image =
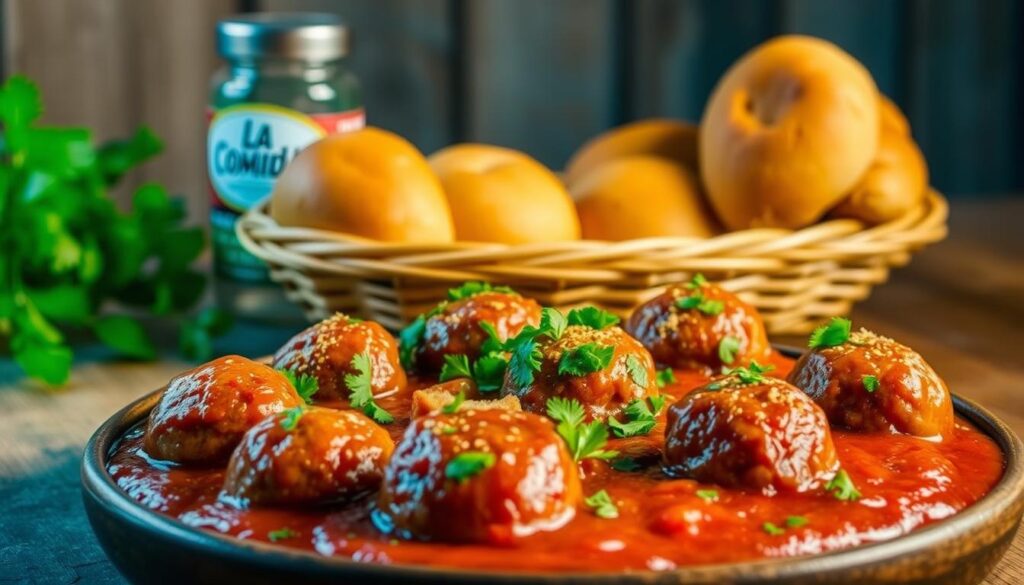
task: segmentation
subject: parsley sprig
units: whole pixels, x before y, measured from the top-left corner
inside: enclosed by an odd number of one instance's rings
[[[506,286],[496,286],[487,282],[471,281],[466,282],[459,286],[448,290],[448,299],[451,301],[456,301],[468,298],[486,292],[495,292],[509,294],[519,294],[511,288]]]
[[[871,375],[865,375],[861,378],[864,389],[869,393],[873,393],[878,390],[880,384],[879,380],[877,376]]]
[[[860,499],[861,495],[853,483],[848,473],[841,468],[830,481],[825,486],[826,491],[832,492],[833,496],[837,499],[843,501],[855,501]]]
[[[464,451],[453,457],[447,464],[445,468],[445,477],[454,480],[459,483],[463,483],[470,478],[479,474],[491,467],[496,463],[496,458],[495,453],[479,451]]]
[[[605,489],[603,489],[585,498],[584,503],[593,510],[595,515],[601,518],[608,519],[613,519],[619,516],[618,508]]]
[[[686,310],[695,309],[702,313],[711,316],[720,315],[724,310],[724,302],[720,300],[705,298],[703,294],[698,291],[688,296],[679,298],[675,302],[676,307]]]
[[[808,345],[810,349],[833,347],[840,345],[849,341],[852,324],[849,319],[839,317],[835,317],[830,320],[828,324],[820,326],[814,330],[809,338]]]
[[[296,537],[298,533],[291,529],[286,527],[269,531],[267,535],[269,540],[272,542],[276,542]]]
[[[448,355],[444,357],[445,362],[440,372],[439,381],[443,382],[457,378],[468,378],[473,380],[480,392],[494,392],[501,388],[508,363],[508,359],[505,350],[505,344],[500,340],[494,327],[489,322],[480,322],[480,326],[488,336],[481,347],[481,356],[471,363],[466,355],[462,354]]]
[[[87,329],[100,341],[124,357],[147,360],[157,357],[156,347],[137,319],[125,314],[106,314],[101,310],[112,304],[139,309],[157,317],[174,318],[180,325],[179,343],[182,354],[191,359],[205,359],[212,353],[212,339],[224,334],[231,324],[229,316],[214,308],[189,318],[184,317],[201,299],[208,278],[193,266],[206,244],[202,228],[182,226],[186,213],[181,199],[171,198],[159,184],[145,184],[134,191],[130,212],[121,212],[108,193],[126,173],[162,151],[162,142],[147,128],[140,128],[132,137],[96,147],[87,129],[37,126],[43,108],[37,86],[25,76],[14,75],[0,87],[0,337],[8,340],[13,359],[27,375],[56,386],[68,380],[73,355],[64,331],[70,327]]]
[[[653,396],[646,399],[636,399],[627,404],[623,411],[625,418],[624,422],[610,416],[607,423],[616,436],[621,438],[648,434],[656,424],[657,416],[663,410],[666,400],[664,396]]]
[[[735,361],[737,352],[739,352],[741,343],[737,337],[731,336],[725,336],[720,341],[717,349],[717,353],[720,361],[724,364],[731,364]]]
[[[547,307],[542,310],[541,320],[538,327],[527,326],[516,336],[508,340],[504,345],[504,349],[510,352],[510,357],[507,364],[508,374],[513,384],[519,388],[523,388],[533,383],[536,373],[539,372],[543,355],[537,344],[538,339],[546,337],[552,341],[557,341],[563,334],[567,325],[567,321],[564,315],[556,309]]]
[[[319,386],[317,378],[313,376],[304,374],[297,374],[295,371],[286,369],[278,369],[278,371],[284,375],[305,403],[312,404],[312,397],[319,391]]]
[[[659,388],[663,388],[676,382],[676,378],[674,372],[671,368],[664,368],[666,369],[659,370],[656,375],[656,383]]]
[[[608,427],[603,421],[595,421],[584,424],[585,412],[582,406],[577,400],[554,397],[547,400],[547,415],[558,423],[556,429],[558,433],[565,442],[574,460],[579,461],[588,458],[608,460],[618,456],[618,451],[604,449],[608,436]]]
[[[571,310],[568,315],[568,324],[584,326],[599,330],[619,323],[620,318],[614,314],[593,306],[587,306]]]
[[[349,399],[352,406],[361,410],[367,415],[380,424],[387,424],[394,421],[394,417],[384,409],[377,405],[374,399],[372,391],[372,361],[369,354],[365,352],[352,356],[351,367],[355,372],[344,375],[344,382],[350,393]]]
[[[297,426],[299,421],[305,413],[305,406],[297,406],[283,411],[280,425],[285,431],[290,432],[294,431]]]
[[[599,371],[608,367],[614,354],[614,347],[601,345],[591,342],[564,351],[559,360],[557,370],[559,375],[568,375],[576,377]]]

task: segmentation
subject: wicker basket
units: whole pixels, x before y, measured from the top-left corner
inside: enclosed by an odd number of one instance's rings
[[[831,220],[799,230],[755,229],[733,232],[707,239],[677,237],[643,239],[619,242],[581,241],[518,245],[458,242],[432,245],[380,242],[336,232],[278,226],[266,213],[266,201],[254,207],[237,222],[236,231],[245,248],[269,264],[272,279],[284,285],[288,298],[302,306],[308,318],[316,321],[338,310],[376,321],[395,330],[444,297],[446,289],[464,281],[479,280],[509,285],[544,304],[564,308],[588,302],[623,315],[661,291],[667,284],[683,281],[698,271],[760,309],[771,334],[804,334],[827,317],[848,313],[854,302],[866,298],[872,287],[887,280],[889,268],[906,264],[914,251],[945,238],[948,207],[941,195],[931,191],[922,207],[895,221],[869,228],[855,220]]]

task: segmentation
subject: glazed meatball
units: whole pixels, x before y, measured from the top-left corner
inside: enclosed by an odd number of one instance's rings
[[[377,488],[382,480],[384,467],[395,446],[388,432],[359,412],[318,407],[296,407],[266,418],[247,432],[230,459],[223,490],[225,494],[241,505],[295,505],[324,503],[347,498]]]
[[[945,383],[917,352],[890,339],[862,330],[852,334],[847,342],[837,346],[814,349],[804,354],[790,373],[789,381],[810,396],[825,412],[831,422],[836,426],[859,431],[884,431],[939,438],[951,434],[954,422],[952,399]]]
[[[371,389],[374,395],[405,388],[407,382],[405,373],[400,366],[397,342],[385,329],[375,322],[364,321],[339,313],[310,327],[296,335],[277,351],[273,360],[273,367],[292,371],[299,375],[311,375],[318,381],[318,389],[314,397],[318,401],[328,401],[348,398],[349,390],[345,383],[345,375],[358,373],[353,363],[353,358],[364,353],[369,356],[371,367]]]
[[[768,494],[779,492],[802,492],[823,486],[838,469],[837,457],[827,420],[822,410],[801,391],[782,380],[767,377],[746,384],[734,374],[696,389],[670,407],[667,417],[665,451],[666,473],[732,488],[759,489]]]
[[[471,362],[481,355],[481,347],[489,336],[480,323],[492,325],[499,340],[503,342],[516,335],[527,325],[538,326],[542,309],[535,301],[511,292],[488,290],[461,299],[442,303],[435,312],[426,317],[422,325],[422,337],[411,351],[411,361],[417,370],[427,373],[440,371],[446,355],[466,355]]]
[[[539,359],[539,368],[526,383],[517,374],[523,370],[524,356],[522,352],[514,353],[504,379],[502,394],[518,396],[524,410],[539,413],[546,413],[548,399],[555,397],[577,400],[581,403],[589,419],[605,419],[620,412],[631,401],[657,395],[656,372],[653,359],[644,347],[617,326],[610,326],[600,329],[579,325],[569,325],[557,340],[544,336],[537,338],[533,357]],[[611,351],[611,356],[606,365],[595,371],[578,370],[570,367],[575,354]]]
[[[156,458],[187,464],[217,464],[227,460],[245,432],[265,417],[302,404],[302,400],[285,376],[269,367],[239,356],[224,356],[181,374],[171,380],[149,417],[144,442],[145,452]]]
[[[540,530],[555,530],[572,518],[581,499],[581,488],[577,467],[548,419],[528,413],[497,410],[462,410],[453,414],[437,414],[412,420],[387,467],[379,501],[377,524],[384,530],[410,539],[501,544]]]
[[[635,310],[626,323],[625,329],[645,346],[660,365],[684,369],[707,368],[714,372],[722,371],[723,366],[734,367],[748,364],[754,360],[764,360],[771,350],[762,318],[755,309],[730,292],[697,278],[688,284],[674,285]]]

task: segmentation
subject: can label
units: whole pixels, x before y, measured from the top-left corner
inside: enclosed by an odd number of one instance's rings
[[[365,122],[364,111],[360,109],[342,112],[310,115],[272,104],[243,104],[209,112],[207,151],[208,174],[211,190],[211,231],[216,271],[237,281],[264,282],[268,280],[265,264],[242,248],[235,235],[234,228],[238,216],[271,193],[276,179],[290,161],[305,147],[330,133],[353,131],[362,128]]]

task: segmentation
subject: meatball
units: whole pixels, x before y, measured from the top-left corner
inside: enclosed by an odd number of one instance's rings
[[[687,284],[670,286],[667,290],[636,309],[626,323],[625,329],[645,346],[659,364],[680,369],[708,368],[716,372],[725,366],[734,367],[748,364],[755,360],[764,360],[770,352],[770,347],[762,318],[755,309],[730,292],[706,282],[700,277]]]
[[[423,323],[422,338],[412,352],[412,359],[417,369],[424,372],[438,372],[443,365],[445,355],[465,355],[472,361],[480,357],[482,344],[489,338],[481,323],[492,325],[499,340],[503,342],[516,335],[527,325],[538,326],[542,309],[535,301],[511,292],[503,292],[490,290],[441,304],[436,311],[426,317]]]
[[[837,346],[814,349],[804,354],[789,375],[789,381],[802,390],[820,406],[835,426],[858,431],[883,431],[938,438],[949,435],[953,430],[954,418],[951,396],[945,383],[917,352],[890,339],[862,330],[852,334],[847,342]]]
[[[534,414],[499,410],[461,410],[453,414],[437,414],[412,420],[386,469],[375,520],[383,530],[411,539],[499,544],[542,530],[555,530],[572,518],[581,499],[581,488],[577,467],[548,419]]]
[[[398,345],[393,336],[377,323],[357,319],[339,313],[306,329],[295,336],[277,351],[273,360],[273,367],[293,371],[296,375],[311,375],[318,381],[318,389],[314,397],[318,402],[348,398],[349,392],[344,380],[347,374],[358,374],[352,359],[361,354],[368,354],[371,367],[371,389],[374,395],[402,389],[406,386],[406,376],[399,363]]]
[[[539,358],[539,367],[526,383],[518,375],[526,361],[522,352],[514,353],[503,382],[502,394],[518,396],[524,410],[539,413],[546,413],[548,399],[555,397],[574,399],[581,403],[589,419],[604,419],[618,413],[632,401],[658,395],[654,362],[647,350],[619,327],[613,326],[597,329],[581,325],[569,325],[556,341],[544,335],[535,340],[534,358]],[[589,372],[588,363],[576,368],[570,367],[574,357],[584,353],[598,353],[610,350],[611,358],[599,369]]]
[[[304,404],[287,378],[270,367],[239,356],[224,356],[181,374],[171,380],[149,417],[144,440],[145,452],[156,458],[188,464],[217,464],[227,460],[245,432],[267,416]]]
[[[317,407],[298,407],[266,418],[248,431],[234,452],[228,465],[223,492],[242,505],[294,505],[323,503],[351,497],[379,487],[385,466],[394,449],[394,442],[385,430],[360,412]]]
[[[759,489],[768,494],[779,492],[801,492],[817,488],[829,480],[838,469],[837,457],[829,426],[822,410],[801,391],[782,380],[766,377],[746,383],[735,374],[696,389],[671,406],[668,412],[665,440],[665,469],[668,474],[734,488]]]

